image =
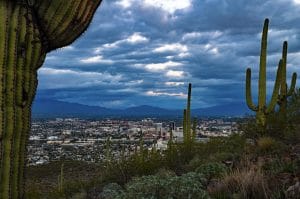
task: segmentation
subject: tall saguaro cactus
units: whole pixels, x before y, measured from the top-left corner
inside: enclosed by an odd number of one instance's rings
[[[297,77],[297,73],[293,73],[291,81],[290,88],[288,88],[287,83],[286,77],[287,59],[288,42],[286,40],[283,44],[282,59],[282,74],[281,81],[280,92],[278,98],[278,103],[280,107],[279,111],[284,120],[286,120],[287,99],[287,98],[291,96],[292,96],[295,90],[296,83]]]
[[[258,105],[255,105],[252,100],[251,91],[251,69],[249,68],[247,69],[246,76],[246,99],[248,107],[252,110],[256,112],[256,119],[259,126],[265,127],[266,125],[266,117],[269,113],[273,111],[276,105],[280,87],[281,79],[282,74],[283,60],[280,60],[278,68],[274,87],[273,91],[272,96],[268,105],[266,105],[266,74],[267,52],[267,40],[268,28],[269,20],[265,19],[262,36],[261,46],[260,63],[259,72],[258,95]]]
[[[37,78],[37,70],[43,63],[47,52],[71,44],[88,26],[96,9],[100,4],[101,0],[0,0],[0,107],[0,196],[1,199],[14,199],[23,198],[24,188],[24,171],[26,155],[26,144],[30,130],[31,110],[31,105],[34,98],[38,81]]]
[[[187,106],[185,110],[184,108],[183,121],[183,128],[184,142],[189,144],[193,137],[192,133],[192,129],[191,112],[191,95],[192,85],[193,84],[189,83],[188,91]]]

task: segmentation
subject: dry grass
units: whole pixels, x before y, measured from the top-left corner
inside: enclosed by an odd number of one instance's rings
[[[226,196],[237,198],[254,199],[267,199],[271,198],[269,195],[270,191],[266,179],[266,177],[260,169],[250,168],[245,168],[241,170],[238,169],[225,175],[223,179],[219,183],[219,184],[212,189],[210,191],[212,195],[218,196],[222,198],[221,196],[225,197]]]
[[[258,150],[262,152],[270,152],[274,150],[278,145],[277,141],[270,137],[262,137],[258,139],[257,144]]]

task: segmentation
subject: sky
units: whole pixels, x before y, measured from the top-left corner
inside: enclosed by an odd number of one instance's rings
[[[289,43],[287,72],[289,81],[293,72],[300,72],[300,0],[169,0],[103,0],[88,30],[75,42],[71,45],[57,50],[48,54],[43,67],[39,69],[39,82],[37,98],[63,101],[119,109],[143,105],[148,105],[172,109],[180,109],[185,106],[188,82],[192,82],[192,108],[200,108],[245,102],[245,71],[249,66],[252,70],[252,83],[254,102],[257,97],[257,86],[261,33],[264,19],[269,17],[270,21],[269,27],[267,79],[268,95],[272,92],[277,65],[281,56],[282,44],[286,39]]]

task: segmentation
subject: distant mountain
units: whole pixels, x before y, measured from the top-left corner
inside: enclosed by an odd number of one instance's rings
[[[178,115],[178,110],[172,110],[156,107],[146,105],[142,105],[142,106],[133,107],[125,109],[122,114],[124,115],[141,116],[147,115],[152,116],[169,116]]]
[[[232,104],[227,104],[210,107],[206,108],[196,109],[191,112],[195,114],[195,115],[202,116],[243,116],[246,114],[250,114],[252,113],[247,106],[246,103],[230,103]]]
[[[91,117],[101,115],[106,115],[110,114],[112,110],[106,108],[95,106],[91,106],[74,103],[65,102],[53,100],[49,100],[39,99],[34,101],[32,109],[33,115],[33,117],[43,118],[48,117],[81,117],[79,116]]]
[[[106,116],[131,117],[154,116],[158,117],[169,116],[182,116],[182,110],[175,109],[173,110],[150,106],[146,105],[128,108],[126,109],[110,109],[102,107],[96,106],[91,106],[74,103],[65,102],[53,100],[37,99],[33,105],[33,118],[42,118],[65,117],[101,117]],[[241,116],[251,112],[249,110],[244,104],[235,103],[237,104],[229,104],[220,106],[216,106],[207,108],[196,109],[192,110],[192,114],[196,116]]]

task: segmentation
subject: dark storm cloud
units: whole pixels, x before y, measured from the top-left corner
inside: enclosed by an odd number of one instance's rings
[[[88,31],[78,40],[70,46],[49,54],[43,67],[39,72],[39,97],[117,108],[147,104],[168,108],[183,107],[185,102],[185,95],[188,81],[193,83],[193,106],[198,107],[211,106],[231,102],[244,102],[244,81],[246,68],[251,66],[253,74],[253,93],[257,90],[257,83],[261,33],[263,22],[266,17],[270,18],[270,23],[268,57],[268,86],[271,90],[284,39],[289,41],[288,73],[290,78],[292,72],[300,72],[300,11],[300,4],[295,0],[269,0],[265,1],[257,0],[250,1],[244,0],[168,0],[164,1],[152,0],[103,0]]]

